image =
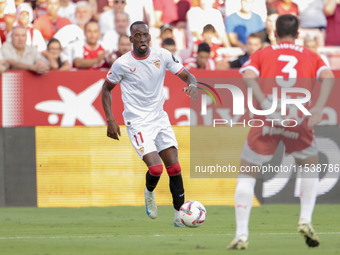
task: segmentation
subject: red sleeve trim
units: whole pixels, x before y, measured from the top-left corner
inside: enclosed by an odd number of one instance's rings
[[[115,83],[117,84],[110,82],[107,78],[106,81],[113,85],[117,85],[119,83]]]
[[[255,72],[255,73],[259,78],[260,74],[260,73],[256,67],[252,66],[247,66],[243,67],[239,69],[239,73],[242,74],[247,70],[251,70]]]
[[[179,75],[184,69],[184,65],[183,67],[174,75]]]

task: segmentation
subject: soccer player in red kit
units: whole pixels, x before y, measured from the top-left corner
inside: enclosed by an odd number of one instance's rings
[[[318,165],[318,152],[314,139],[313,126],[319,123],[322,117],[322,111],[331,92],[334,82],[333,74],[317,54],[302,46],[295,45],[294,42],[298,35],[299,21],[295,16],[288,14],[278,17],[276,24],[276,32],[277,45],[272,45],[256,52],[250,58],[242,67],[239,72],[243,74],[244,85],[252,88],[254,98],[263,110],[270,109],[272,105],[271,101],[274,87],[279,91],[283,88],[303,88],[311,92],[314,80],[318,78],[321,82],[321,89],[314,106],[311,108],[307,102],[304,106],[312,114],[304,116],[296,107],[287,104],[288,116],[281,116],[280,112],[276,111],[268,116],[255,116],[260,119],[265,123],[263,127],[252,127],[244,144],[241,156],[241,169],[262,164],[271,160],[279,142],[283,141],[285,145],[285,153],[293,155],[298,166],[302,166],[302,173],[300,201],[301,208],[298,226],[298,232],[302,234],[309,248],[319,246],[319,241],[311,224],[313,210],[317,194],[318,182],[318,174],[310,172],[307,166],[311,164]],[[246,249],[248,245],[248,238],[249,232],[248,228],[249,218],[253,202],[256,173],[249,173],[239,172],[235,195],[236,236],[226,249]],[[293,119],[296,125],[295,127],[287,127],[281,126],[281,119]],[[302,94],[290,93],[286,97],[296,98]],[[268,121],[264,119],[278,119],[278,121]]]

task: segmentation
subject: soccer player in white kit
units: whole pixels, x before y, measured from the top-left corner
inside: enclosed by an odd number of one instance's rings
[[[174,227],[184,226],[179,219],[179,210],[184,201],[184,191],[180,165],[178,161],[178,145],[167,114],[163,109],[165,98],[163,91],[163,87],[166,69],[170,70],[174,74],[179,76],[188,85],[183,90],[191,99],[196,99],[198,95],[197,86],[197,82],[194,76],[187,71],[172,55],[168,50],[161,48],[150,48],[149,43],[151,39],[147,24],[141,21],[136,21],[130,27],[131,36],[130,40],[133,45],[133,50],[125,54],[116,60],[108,73],[102,88],[102,102],[107,121],[107,136],[114,139],[119,140],[120,133],[120,129],[113,116],[111,105],[111,91],[119,82],[121,87],[124,110],[123,114],[124,120],[130,140],[134,148],[148,168],[146,175],[146,187],[144,192],[146,211],[149,217],[153,219],[157,218],[157,208],[154,193],[155,188],[163,171],[163,161],[170,179],[170,190],[172,194],[175,212]]]

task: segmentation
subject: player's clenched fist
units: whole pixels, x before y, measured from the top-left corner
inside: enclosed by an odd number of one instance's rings
[[[117,136],[121,136],[120,129],[119,125],[114,121],[108,121],[107,130],[107,136],[114,139],[119,140],[119,137]]]

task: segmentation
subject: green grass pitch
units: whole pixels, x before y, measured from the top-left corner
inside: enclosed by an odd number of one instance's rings
[[[227,251],[226,247],[232,239],[235,231],[234,214],[234,208],[225,206],[207,206],[207,220],[200,228],[173,228],[173,208],[169,206],[159,206],[158,218],[154,220],[149,219],[143,207],[71,208],[0,208],[0,255],[15,255],[19,254],[28,255],[35,254],[40,255],[59,254],[68,255],[79,254],[83,255],[90,254],[98,255],[113,254],[146,254],[153,255],[174,254],[178,255],[193,254],[287,254],[291,255],[296,254],[340,254],[340,205],[317,205],[314,212],[313,221],[321,242],[319,248],[308,248],[305,244],[303,239],[296,231],[299,212],[299,205],[264,205],[252,209],[250,226],[249,249],[244,251]]]

